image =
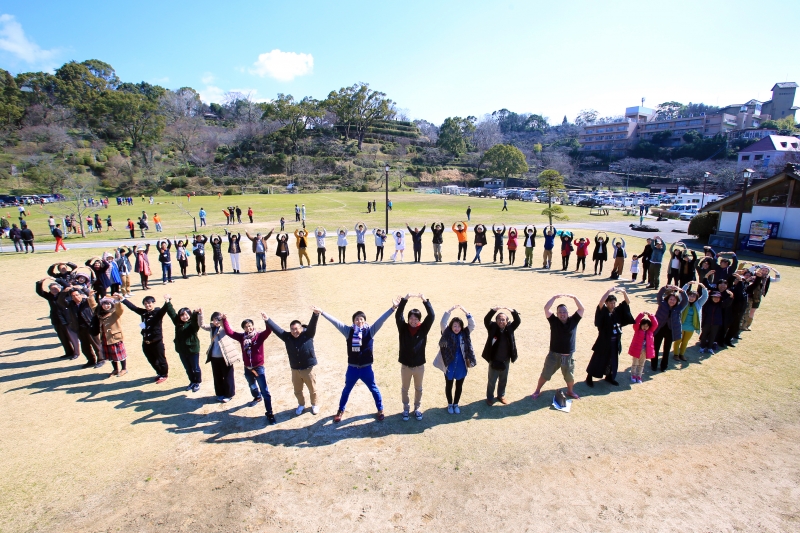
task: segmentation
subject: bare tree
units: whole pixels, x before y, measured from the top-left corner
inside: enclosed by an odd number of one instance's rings
[[[66,200],[57,204],[63,211],[63,216],[65,217],[71,214],[77,214],[78,221],[81,236],[85,238],[84,223],[84,216],[92,214],[100,209],[100,205],[90,205],[90,199],[92,199],[95,193],[97,184],[97,179],[87,174],[73,174],[68,177],[61,191]]]
[[[472,135],[472,141],[479,151],[484,152],[493,146],[502,143],[503,137],[498,123],[495,118],[487,113],[476,126],[475,130]]]
[[[427,121],[419,119],[414,121],[414,123],[421,132],[423,136],[427,137],[430,142],[434,144],[437,142],[439,135],[439,127],[434,124]]]

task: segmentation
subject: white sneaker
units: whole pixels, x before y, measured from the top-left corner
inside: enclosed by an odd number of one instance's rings
[[[227,403],[232,399],[228,397],[227,397],[223,397],[221,400],[222,403]]]
[[[453,410],[455,414],[460,414],[461,412],[459,407],[456,403],[454,406],[453,404]]]
[[[307,264],[308,268],[310,268],[313,266],[309,264],[308,266]]]
[[[317,415],[319,412],[319,407],[314,405],[312,405],[311,408],[311,412],[313,415]]]
[[[301,269],[305,268],[304,265],[301,264],[300,267]]]
[[[715,351],[714,350],[709,348],[707,351],[708,354],[711,355],[715,355]]]
[[[449,414],[453,414],[454,413],[454,409],[452,404],[448,404],[447,410]]]
[[[305,408],[304,406],[298,406],[296,410],[296,415],[300,415],[304,412]]]

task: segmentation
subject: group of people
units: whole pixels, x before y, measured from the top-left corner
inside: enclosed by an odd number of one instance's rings
[[[174,325],[174,345],[188,379],[187,391],[198,392],[202,382],[200,329],[209,334],[206,361],[211,364],[215,393],[219,402],[227,402],[235,395],[234,366],[241,361],[254,405],[264,402],[269,423],[275,422],[264,359],[264,345],[272,332],[285,344],[299,416],[306,408],[304,390],[308,388],[311,413],[320,412],[314,368],[317,364],[314,340],[320,314],[345,337],[347,361],[344,384],[334,422],[342,420],[352,389],[360,379],[372,393],[379,421],[384,418],[384,403],[373,370],[375,336],[393,313],[399,338],[398,361],[400,365],[402,418],[421,420],[427,338],[436,316],[430,300],[418,293],[395,298],[390,307],[371,324],[363,311],[356,311],[347,323],[314,306],[308,323],[293,319],[286,331],[262,312],[263,330],[250,319],[241,322],[241,331],[233,330],[224,312],[213,312],[206,323],[202,308],[175,307],[168,294],[159,308],[153,296],[145,295],[140,308],[131,302],[130,275],[138,271],[146,288],[149,246],[136,246],[89,258],[81,268],[72,262],[51,265],[47,277],[36,283],[36,293],[49,302],[50,319],[64,349],[64,358],[77,359],[82,352],[86,360],[84,367],[101,367],[109,360],[114,368],[109,377],[127,374],[127,357],[122,324],[124,307],[139,316],[142,339],[142,351],[155,373],[155,383],[164,383],[169,374],[162,322],[167,314]],[[586,386],[593,387],[597,378],[616,386],[622,345],[629,345],[631,383],[642,383],[648,359],[653,370],[667,371],[670,351],[676,361],[687,361],[685,355],[692,337],[699,332],[699,352],[710,355],[721,348],[732,347],[742,331],[749,331],[757,310],[772,284],[780,280],[780,272],[764,264],[741,265],[733,254],[716,253],[707,247],[701,260],[678,242],[670,247],[669,282],[658,290],[656,311],[632,314],[627,290],[616,286],[606,290],[595,309],[594,324],[598,333],[587,369]],[[464,379],[478,363],[473,338],[476,323],[470,311],[456,304],[443,313],[434,367],[443,372],[448,413],[458,414]],[[532,398],[537,400],[545,383],[560,369],[567,385],[566,397],[579,398],[574,388],[576,330],[586,310],[575,295],[557,294],[544,303],[544,314],[550,329],[549,349]],[[506,388],[510,367],[520,356],[514,333],[522,323],[519,311],[510,307],[492,306],[482,321],[487,334],[480,357],[487,363],[486,404],[507,403]],[[160,240],[157,246],[164,284],[171,282],[171,250],[173,246],[185,278],[190,246],[199,276],[205,274],[205,246],[210,242],[220,272],[222,236]],[[265,270],[266,235],[248,236]],[[359,262],[362,256],[366,225],[358,222],[355,230],[360,237]],[[492,230],[497,239],[514,229],[496,225]],[[624,327],[633,325],[631,343],[623,343]],[[411,299],[420,299],[423,309],[405,310]],[[425,226],[411,230],[415,245],[425,230]],[[287,248],[288,235],[280,232],[278,249]],[[237,251],[240,236],[227,233],[229,247],[235,242]],[[648,246],[659,251],[664,243],[655,238]],[[649,270],[651,284],[659,282],[658,271]],[[294,232],[297,240],[309,238],[300,228]],[[607,243],[608,237],[598,234],[594,243]],[[324,229],[314,230],[317,239],[326,237]],[[543,234],[555,237],[555,228],[547,227]],[[624,241],[612,243],[612,249],[624,248]],[[433,224],[431,230],[441,232],[443,224]],[[574,235],[562,232],[562,242]],[[570,313],[568,300],[577,308]],[[318,264],[326,264],[324,253]],[[343,227],[337,235],[347,235]]]

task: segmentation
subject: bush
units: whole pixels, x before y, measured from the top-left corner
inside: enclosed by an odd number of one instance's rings
[[[223,194],[227,196],[230,195],[236,195],[240,194],[240,191],[232,187],[228,187]]]
[[[688,234],[698,236],[700,239],[705,240],[716,231],[719,214],[718,212],[706,212],[698,214],[690,220],[687,232]]]
[[[179,177],[174,177],[170,182],[171,186],[174,188],[185,188],[187,184],[187,180],[185,178]]]
[[[202,177],[197,180],[198,184],[203,187],[207,187],[207,186],[211,185],[212,181],[210,178],[206,177]]]

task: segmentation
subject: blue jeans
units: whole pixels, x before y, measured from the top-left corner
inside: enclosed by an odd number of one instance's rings
[[[351,391],[358,381],[360,380],[368,387],[371,392],[378,410],[382,412],[383,408],[381,393],[375,381],[372,365],[359,368],[352,366],[348,366],[345,378],[345,386],[342,392],[339,406],[339,410],[344,411]]]
[[[265,252],[256,252],[256,264],[258,272],[266,271],[266,256]]]
[[[200,225],[202,226],[206,226],[206,218],[204,217],[200,217]]]
[[[252,395],[254,399],[259,399],[261,396],[264,400],[266,411],[268,413],[272,413],[271,394],[270,396],[266,380],[264,365],[260,365],[251,369],[245,367],[245,377],[248,383]]]
[[[163,263],[161,264],[162,268],[162,280],[165,284],[168,281],[172,281],[171,268],[171,263]]]
[[[199,363],[199,353],[179,353],[179,356],[186,372],[188,378],[191,384],[199,384],[202,382],[201,371]]]
[[[477,261],[477,262],[481,262],[480,257],[480,255],[482,251],[483,246],[481,245],[482,246],[477,246],[475,247],[476,253],[475,257],[472,261],[473,263]]]

